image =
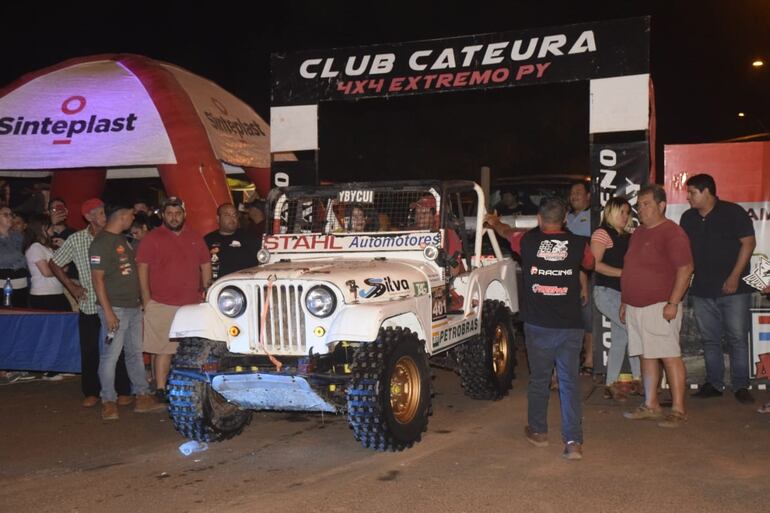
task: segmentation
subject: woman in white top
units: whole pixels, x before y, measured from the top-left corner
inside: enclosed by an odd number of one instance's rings
[[[51,238],[51,224],[46,216],[37,216],[28,223],[29,235],[25,255],[31,278],[31,285],[29,303],[31,308],[58,311],[71,311],[71,307],[64,294],[63,284],[54,276],[49,267],[48,262],[53,256],[53,248]]]

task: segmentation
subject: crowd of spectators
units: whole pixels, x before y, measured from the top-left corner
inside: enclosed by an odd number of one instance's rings
[[[84,230],[75,231],[68,223],[71,214],[63,198],[50,198],[45,187],[35,187],[31,198],[12,210],[8,205],[8,188],[3,186],[0,201],[0,281],[11,284],[10,307],[54,311],[77,311],[80,342],[82,407],[91,408],[102,402],[101,416],[105,420],[119,419],[118,406],[134,405],[134,411],[140,413],[164,409],[166,380],[176,344],[167,338],[174,312],[182,305],[199,302],[212,279],[257,264],[256,255],[261,243],[264,203],[258,200],[238,210],[230,203],[218,208],[219,229],[203,237],[185,225],[185,207],[182,200],[174,197],[164,200],[157,210],[141,200],[132,205],[108,204],[97,198],[86,199],[79,213],[89,223]],[[38,378],[29,371],[0,371],[0,384]],[[66,375],[46,371],[40,378],[55,381],[65,379]]]
[[[660,186],[643,186],[636,201],[640,224],[634,231],[629,201],[619,197],[607,201],[598,229],[591,230],[591,190],[586,182],[574,183],[567,201],[547,197],[538,208],[539,227],[526,232],[503,224],[495,213],[485,219],[524,261],[523,269],[548,270],[542,277],[524,273],[523,317],[530,370],[527,440],[539,447],[547,443],[548,386],[555,367],[562,404],[562,435],[567,459],[581,459],[583,438],[578,373],[593,374],[592,305],[610,320],[612,340],[606,375],[607,397],[622,401],[628,388],[617,386],[624,359],[628,355],[635,391],[645,398],[639,407],[624,414],[629,420],[655,419],[660,427],[677,427],[687,421],[685,402],[685,371],[679,343],[683,299],[689,288],[704,345],[707,376],[694,398],[718,397],[724,393],[722,343],[725,339],[730,355],[732,390],[739,403],[750,404],[747,337],[750,289],[741,279],[749,273],[749,261],[755,245],[754,231],[745,209],[717,198],[715,181],[708,175],[695,175],[687,183],[690,208],[682,217],[681,227],[666,218],[666,194]],[[3,187],[0,199],[0,280],[10,285],[12,306],[54,311],[77,311],[79,316],[83,407],[95,407],[101,400],[103,420],[118,420],[118,406],[132,405],[137,413],[162,410],[170,365],[178,344],[168,338],[171,322],[180,306],[199,302],[213,279],[256,265],[264,219],[264,204],[258,201],[239,209],[227,202],[217,209],[218,229],[203,236],[185,225],[186,211],[182,199],[170,196],[156,210],[144,202],[106,205],[95,197],[84,202],[79,213],[89,225],[77,232],[67,224],[71,214],[64,199],[46,195],[46,188],[35,188],[31,198],[14,211],[8,206],[9,192]],[[380,230],[388,221],[353,204],[345,214],[345,229],[352,231]],[[428,228],[435,220],[435,199],[426,196],[409,206],[415,211],[416,229]],[[663,368],[674,399],[670,410],[664,413],[657,397]],[[30,377],[22,372],[0,371],[0,378],[7,382]],[[515,198],[505,197],[505,208],[516,209]],[[48,372],[42,378],[59,381],[63,375]],[[149,355],[151,373],[148,378],[143,353]]]

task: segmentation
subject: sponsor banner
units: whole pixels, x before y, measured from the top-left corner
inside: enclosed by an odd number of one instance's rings
[[[615,196],[624,196],[631,205],[635,220],[638,194],[640,187],[649,182],[650,170],[649,143],[645,140],[625,143],[601,143],[601,136],[594,136],[594,140],[590,146],[591,164],[591,174],[593,183],[592,206],[592,229],[599,225],[601,212],[609,199]],[[594,372],[598,374],[605,373],[609,350],[611,346],[610,321],[593,306],[592,328],[594,344]]]
[[[124,67],[113,61],[96,61],[71,66],[34,79],[0,98],[0,169],[40,169],[175,164],[176,160],[164,126],[152,100],[139,80]]]
[[[289,53],[276,53],[271,56],[272,85],[272,106],[317,104],[320,100],[351,99],[523,85],[571,81],[616,76],[648,73],[650,18],[637,18],[523,30],[384,45]]]
[[[272,187],[281,187],[301,185],[318,185],[317,170],[316,162],[312,160],[274,160],[271,167],[271,183]]]
[[[372,235],[325,234],[285,234],[265,235],[263,241],[263,248],[276,253],[290,253],[349,252],[422,250],[428,245],[440,247],[441,243],[441,234],[437,232],[419,232],[417,233],[392,233]]]
[[[599,142],[592,143],[590,148],[591,160],[591,173],[594,193],[592,197],[593,208],[592,227],[598,226],[601,212],[609,199],[615,196],[625,197],[631,204],[635,219],[636,205],[639,188],[650,181],[650,167],[649,144],[647,140],[624,143],[609,143],[603,144]]]
[[[752,319],[751,330],[751,352],[752,358],[750,368],[750,375],[753,379],[756,375],[757,362],[759,364],[759,354],[770,353],[770,309],[765,308],[763,309],[752,309],[751,314]]]
[[[270,132],[268,124],[246,104],[214,83],[180,68],[167,64],[163,66],[170,71],[188,94],[205,128],[213,150],[218,159],[238,166],[270,168],[270,148],[269,140]]]
[[[665,187],[668,200],[666,216],[678,223],[682,214],[690,208],[686,196],[686,181],[690,176],[701,173],[707,173],[715,179],[718,198],[736,203],[745,208],[753,222],[757,243],[752,260],[752,269],[757,265],[759,256],[770,258],[770,156],[770,142],[750,142],[689,145],[673,145],[665,147]]]
[[[770,157],[770,142],[748,142],[744,143],[724,143],[681,145],[666,145],[664,149],[665,161],[665,175],[664,184],[668,200],[666,216],[678,223],[683,213],[688,210],[686,182],[693,174],[706,173],[714,178],[719,199],[740,204],[752,219],[757,243],[750,267],[753,271],[760,265],[761,257],[770,258]],[[681,344],[689,376],[699,376],[704,374],[701,338],[688,300],[684,309],[684,320],[681,332]],[[754,311],[752,315],[752,346],[753,362],[758,361],[756,355],[770,351],[770,347],[763,338],[767,338],[768,324],[768,312]],[[752,363],[751,376],[754,377],[755,367]]]

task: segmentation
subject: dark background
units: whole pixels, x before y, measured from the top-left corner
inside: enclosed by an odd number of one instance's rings
[[[56,5],[17,3],[3,6],[3,43],[0,47],[0,87],[9,84],[25,73],[74,57],[103,53],[135,53],[174,63],[213,80],[247,102],[264,118],[269,121],[270,52],[339,47],[436,38],[645,15],[652,15],[651,70],[656,92],[659,179],[662,178],[662,144],[715,142],[767,131],[770,115],[767,97],[770,86],[768,65],[758,70],[750,66],[755,57],[770,59],[770,2],[766,0],[709,0],[705,1],[468,2],[452,8],[448,2],[401,3],[301,2],[285,1],[269,8],[257,3],[213,2],[200,7],[179,2]],[[515,88],[498,91],[450,93],[321,105],[320,116],[321,178],[337,180],[417,177],[474,177],[481,165],[489,165],[497,174],[570,173],[586,171],[588,156],[587,83]]]

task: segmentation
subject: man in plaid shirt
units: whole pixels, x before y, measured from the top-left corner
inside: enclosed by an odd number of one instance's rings
[[[82,404],[85,407],[94,407],[98,402],[101,387],[98,376],[100,336],[101,324],[97,313],[96,298],[91,279],[89,259],[89,248],[95,236],[106,224],[103,202],[96,197],[83,202],[81,213],[89,223],[88,227],[69,236],[48,263],[53,273],[79,302],[79,324],[81,356],[81,387],[85,397]],[[116,386],[119,395],[118,404],[131,404],[132,398],[123,355],[117,365]],[[62,268],[73,262],[79,273],[80,283],[74,282]]]

